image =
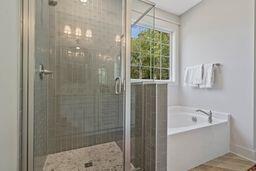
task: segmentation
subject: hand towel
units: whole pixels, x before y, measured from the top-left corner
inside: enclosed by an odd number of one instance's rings
[[[214,84],[214,64],[204,64],[203,67],[203,76],[202,83],[198,86],[201,88],[212,88]]]
[[[202,84],[203,74],[203,65],[198,65],[194,66],[186,67],[185,71],[184,80],[184,85],[194,87],[199,87],[200,84]]]

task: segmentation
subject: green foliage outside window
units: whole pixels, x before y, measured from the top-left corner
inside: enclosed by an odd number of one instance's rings
[[[131,79],[147,79],[166,80],[170,79],[170,56],[170,43],[171,33],[162,32],[157,30],[154,30],[136,25],[132,29],[132,39],[131,68]]]

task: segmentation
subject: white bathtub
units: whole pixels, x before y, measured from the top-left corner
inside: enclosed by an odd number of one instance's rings
[[[216,112],[213,111],[213,120],[212,124],[208,123],[208,116],[195,112],[196,108],[192,108],[176,106],[169,108],[168,113],[168,134],[167,161],[167,165],[168,171],[186,171],[197,166],[215,158],[225,154],[229,152],[229,139],[230,135],[229,130],[229,115],[224,113]],[[192,121],[192,117],[197,117],[197,122]]]

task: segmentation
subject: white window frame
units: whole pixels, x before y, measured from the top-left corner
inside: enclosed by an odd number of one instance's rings
[[[174,29],[170,28],[162,27],[158,25],[156,25],[154,29],[158,31],[159,31],[171,34],[170,45],[170,52],[169,61],[170,59],[169,65],[170,63],[169,70],[169,79],[167,80],[148,79],[131,79],[131,82],[134,83],[143,82],[148,83],[146,82],[163,83],[167,83],[173,85],[177,85],[178,83],[178,45],[179,45],[178,38],[178,29]],[[149,28],[151,27],[146,24],[138,24],[138,26]]]

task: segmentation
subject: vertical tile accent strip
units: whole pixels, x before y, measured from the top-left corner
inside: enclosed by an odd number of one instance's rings
[[[131,153],[132,163],[136,168],[140,168],[147,171],[166,171],[167,169],[167,118],[167,85],[163,84],[159,85],[155,84],[137,84],[133,85],[132,84],[131,105],[132,122],[131,125],[132,130]]]
[[[156,96],[156,113],[157,111],[156,118],[156,171],[166,171],[167,169],[167,85],[165,84],[158,84],[156,88],[157,95]]]

